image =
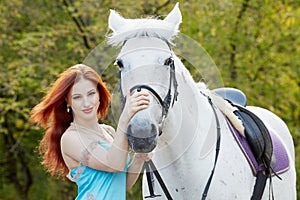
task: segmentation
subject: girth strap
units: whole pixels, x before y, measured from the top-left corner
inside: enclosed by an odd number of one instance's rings
[[[267,179],[269,176],[268,174],[264,174],[264,172],[262,171],[258,171],[260,172],[257,172],[256,180],[253,192],[251,199],[252,200],[261,200],[262,196],[263,195],[266,184]]]

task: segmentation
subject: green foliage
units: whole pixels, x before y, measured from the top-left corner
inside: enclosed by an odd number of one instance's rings
[[[37,147],[43,133],[41,129],[29,124],[28,119],[31,108],[39,102],[47,89],[59,73],[71,65],[82,62],[91,50],[104,40],[108,31],[107,20],[110,8],[116,9],[125,16],[129,18],[166,15],[174,6],[175,1],[159,1],[155,0],[139,1],[105,1],[91,0],[86,2],[75,0],[73,4],[66,0],[38,0],[32,1],[10,0],[1,0],[0,5],[0,105],[0,143],[1,151],[0,162],[1,166],[0,199],[73,199],[76,194],[76,185],[68,181],[62,181],[55,178],[50,178],[41,165]],[[300,111],[299,107],[300,97],[299,87],[300,83],[300,59],[300,40],[300,5],[299,1],[251,0],[233,0],[215,1],[207,0],[197,1],[180,1],[180,7],[183,17],[181,32],[199,42],[212,57],[222,75],[224,85],[239,88],[248,95],[248,104],[264,107],[276,113],[286,122],[291,131],[295,142],[297,177],[300,178]],[[114,68],[110,68],[105,74],[104,79],[111,88],[116,82]],[[140,183],[136,185],[128,194],[128,199],[140,199],[141,193]],[[112,117],[108,116],[107,123],[115,123]],[[296,187],[300,198],[300,183]],[[201,75],[195,74],[197,80],[201,80]],[[192,74],[197,73],[191,68]],[[80,23],[78,27],[75,22]]]

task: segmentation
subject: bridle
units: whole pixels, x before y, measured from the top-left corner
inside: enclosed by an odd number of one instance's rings
[[[168,92],[164,98],[159,95],[151,86],[143,84],[139,84],[134,86],[130,89],[130,93],[132,93],[136,90],[138,92],[139,92],[143,89],[145,89],[149,91],[151,95],[153,95],[158,102],[162,108],[161,121],[159,127],[159,135],[161,135],[164,122],[168,114],[170,107],[173,106],[175,101],[177,101],[178,94],[179,94],[177,90],[178,86],[175,73],[175,66],[173,57],[172,55],[167,59],[165,60],[164,65],[169,66],[170,77],[169,80]],[[122,78],[121,74],[122,72],[121,68],[123,64],[121,60],[117,58],[116,63],[120,67],[119,74],[119,83],[120,97],[122,109],[123,109],[126,101],[126,98],[123,93],[122,86]],[[174,89],[173,96],[173,100],[172,97],[172,88]]]
[[[173,56],[172,58],[172,54],[167,60],[166,58],[164,65],[169,66],[170,75],[169,86],[167,94],[163,99],[151,86],[143,84],[139,84],[134,86],[130,89],[130,93],[135,91],[139,92],[143,89],[148,90],[152,94],[162,107],[162,115],[160,125],[159,135],[161,135],[164,122],[168,114],[171,105],[173,106],[175,101],[177,101],[178,94],[179,94],[177,90],[178,86],[175,73],[175,66]],[[146,173],[150,195],[144,198],[154,198],[162,195],[155,195],[153,185],[154,178],[152,173],[154,173],[166,196],[168,200],[172,200],[173,199],[162,179],[152,160],[144,163],[144,168],[146,169]],[[204,190],[202,194],[202,200],[206,199],[210,186],[214,173],[218,158],[220,147],[221,134],[220,133],[220,123],[216,111],[212,102],[208,96],[208,101],[213,111],[215,118],[217,126],[217,132],[216,153],[213,168],[211,172],[210,176],[205,186]],[[121,105],[123,110],[126,100],[126,98],[123,93],[122,86],[121,75],[122,71],[120,68],[119,73],[119,85]],[[123,64],[122,64],[121,60],[117,59],[116,64],[121,68]],[[172,85],[174,90],[173,94],[174,96],[172,101]]]

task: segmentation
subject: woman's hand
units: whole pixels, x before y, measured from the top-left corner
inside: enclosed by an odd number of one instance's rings
[[[125,132],[127,125],[130,120],[134,115],[136,113],[141,110],[145,109],[149,106],[150,100],[148,96],[149,95],[148,93],[140,92],[136,92],[131,95],[129,91],[128,90],[126,97],[126,102],[119,121],[118,128],[123,132]]]
[[[134,94],[130,95],[130,92],[127,92],[126,99],[126,103],[124,107],[123,112],[124,113],[128,116],[129,119],[128,122],[134,114],[139,111],[148,107],[150,101],[148,95],[148,93],[140,92],[135,92]]]
[[[151,160],[151,159],[153,155],[153,153],[151,152],[149,153],[135,153],[135,159],[140,160],[146,162],[150,160]]]

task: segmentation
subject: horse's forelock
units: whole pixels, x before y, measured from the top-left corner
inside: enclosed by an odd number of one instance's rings
[[[179,31],[177,26],[175,27],[167,22],[163,20],[161,20],[150,18],[146,18],[148,19],[127,19],[127,23],[118,29],[118,31],[116,32],[111,33],[108,37],[108,43],[109,45],[118,46],[122,45],[125,41],[129,39],[143,36],[160,38],[161,39],[166,41],[170,44],[173,44],[172,41],[177,35]]]

